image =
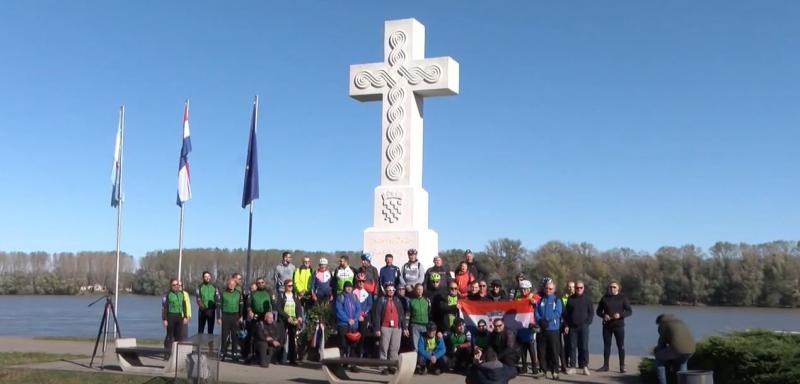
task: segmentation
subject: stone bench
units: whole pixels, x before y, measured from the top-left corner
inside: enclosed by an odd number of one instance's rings
[[[162,365],[148,365],[143,362],[141,358],[162,359],[166,350],[159,347],[141,347],[137,345],[135,338],[117,338],[115,341],[115,352],[121,369],[125,372],[130,372],[150,374],[172,374],[181,369],[185,366],[186,357],[193,352],[191,345],[181,345],[173,342],[169,359]]]
[[[396,368],[395,374],[388,379],[388,384],[410,384],[416,365],[417,356],[416,352],[399,353],[398,360],[387,360],[363,358],[355,358],[341,357],[339,348],[326,348],[323,352],[321,363],[329,382],[333,384],[350,384],[362,381],[350,377],[347,373],[346,368],[347,365],[355,365],[361,367],[385,367]]]

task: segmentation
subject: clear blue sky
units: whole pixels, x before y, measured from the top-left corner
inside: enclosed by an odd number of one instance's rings
[[[139,257],[148,250],[177,247],[179,211],[175,203],[183,99],[191,99],[193,199],[187,203],[185,235],[186,247],[246,247],[248,214],[239,207],[252,96],[261,95],[260,148],[261,199],[256,202],[254,247],[323,250],[360,249],[362,230],[371,225],[372,192],[379,180],[380,103],[361,103],[348,98],[348,65],[382,60],[383,20],[414,17],[427,26],[426,56],[451,56],[461,63],[460,95],[425,100],[425,187],[430,194],[430,226],[440,234],[440,248],[482,248],[490,238],[515,237],[532,249],[549,240],[588,241],[603,249],[622,245],[651,252],[661,245],[695,244],[706,248],[719,240],[754,242],[798,238],[800,223],[800,1],[663,1],[477,2],[455,1],[361,2],[60,1],[3,1],[0,10],[0,250],[113,250],[115,211],[109,207],[111,161],[118,105],[127,105],[123,249]]]

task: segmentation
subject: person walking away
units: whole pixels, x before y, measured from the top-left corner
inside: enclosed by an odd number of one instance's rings
[[[426,327],[426,332],[419,340],[417,346],[417,352],[418,356],[416,373],[424,375],[429,371],[436,375],[441,374],[446,368],[445,359],[446,347],[442,336],[437,331],[437,325],[433,322],[429,322]]]
[[[276,302],[276,306],[280,320],[286,330],[286,341],[284,345],[284,355],[282,360],[286,363],[287,359],[290,365],[297,365],[297,345],[296,341],[298,332],[303,326],[304,310],[292,292],[294,287],[293,279],[287,279],[283,285],[286,290],[277,294]]]
[[[424,294],[424,285],[418,282],[415,286],[415,297],[411,299],[409,303],[410,317],[410,331],[414,348],[416,349],[418,345],[419,339],[427,330],[427,325],[430,321],[431,307],[431,301]]]
[[[213,334],[214,330],[216,310],[219,304],[220,296],[219,290],[212,282],[212,275],[207,271],[202,272],[202,282],[198,287],[196,291],[196,300],[198,307],[198,334],[203,333],[206,328],[208,334]]]
[[[662,314],[657,317],[656,322],[658,325],[659,341],[654,353],[658,383],[663,384],[667,384],[667,366],[679,366],[679,371],[686,371],[688,361],[695,351],[695,341],[687,324],[683,321],[670,314]]]
[[[593,320],[594,314],[593,304],[590,299],[585,293],[585,283],[579,279],[575,284],[575,292],[569,297],[564,310],[564,329],[565,335],[569,340],[569,358],[584,375],[589,376],[590,372],[588,367],[589,359],[588,345],[590,326]],[[574,374],[574,368],[570,368],[567,373]],[[577,361],[576,358],[576,349],[577,351]]]
[[[424,273],[425,271],[421,263],[418,259],[417,250],[412,248],[407,251],[408,261],[401,266],[401,283],[407,286],[411,285],[414,287],[420,283],[424,283]],[[416,342],[415,347],[416,349]]]
[[[597,371],[602,372],[609,372],[609,361],[611,346],[612,335],[616,342],[618,352],[620,368],[620,373],[625,373],[625,349],[624,345],[625,331],[625,318],[632,316],[632,309],[628,300],[621,292],[621,285],[617,280],[613,280],[609,283],[607,293],[603,296],[598,304],[596,312],[597,316],[603,319],[604,365]]]
[[[385,296],[379,297],[375,304],[373,323],[377,327],[381,327],[375,332],[376,336],[380,337],[380,360],[397,360],[402,335],[408,336],[408,327],[406,323],[406,318],[403,305],[401,301],[395,294],[395,287],[392,283],[388,283],[384,288]],[[395,368],[383,369],[382,374],[395,373]]]
[[[541,298],[537,304],[535,316],[539,325],[542,330],[543,342],[545,343],[544,356],[539,356],[540,363],[545,372],[550,371],[552,379],[557,380],[559,376],[559,361],[561,345],[560,337],[560,333],[562,310],[562,301],[555,294],[555,285],[552,281],[546,284],[545,289],[546,295]]]
[[[379,276],[379,285],[381,289],[381,294],[385,294],[384,288],[390,284],[396,288],[400,286],[400,271],[398,267],[393,264],[393,255],[389,254],[385,254],[385,266],[380,269]]]
[[[285,331],[278,322],[274,322],[274,316],[272,312],[267,312],[264,317],[257,325],[254,337],[255,343],[255,348],[259,361],[261,367],[268,368],[276,351],[280,351],[283,347],[283,338]]]
[[[239,358],[238,349],[239,344],[238,335],[239,324],[242,324],[242,313],[244,305],[244,299],[241,291],[237,289],[237,284],[235,279],[232,278],[227,281],[226,288],[220,295],[220,302],[218,320],[222,327],[220,357],[220,361],[223,361],[227,352],[228,343],[232,344],[231,351],[231,357],[237,362]]]
[[[170,281],[170,289],[162,298],[162,322],[166,332],[164,343],[164,347],[166,352],[164,360],[168,360],[172,347],[173,342],[177,342],[183,340],[183,334],[184,325],[188,323],[188,319],[185,316],[184,294],[179,288],[179,280],[173,277]]]
[[[363,272],[365,275],[365,281],[364,286],[367,291],[374,296],[376,296],[380,293],[379,284],[379,273],[376,267],[374,267],[371,263],[372,254],[365,252],[360,255],[361,265],[357,272]]]
[[[292,279],[295,268],[291,261],[292,257],[291,252],[282,252],[282,259],[280,263],[274,267],[272,280],[277,293],[281,293],[285,291],[283,285],[286,280]]]

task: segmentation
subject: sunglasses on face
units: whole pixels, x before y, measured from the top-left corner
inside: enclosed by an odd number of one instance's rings
[[[481,289],[482,288],[486,288],[488,286],[485,284],[480,284]]]

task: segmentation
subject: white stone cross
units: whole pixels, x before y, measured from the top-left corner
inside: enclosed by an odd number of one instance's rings
[[[418,248],[420,260],[430,260],[438,251],[438,237],[428,226],[428,196],[422,185],[423,135],[423,100],[424,96],[455,95],[459,89],[459,64],[450,57],[424,59],[425,27],[415,19],[385,21],[384,53],[385,61],[380,63],[350,65],[349,96],[361,101],[382,100],[381,183],[375,190],[374,203],[373,227],[366,229],[364,239],[364,250],[372,252],[378,265],[382,265],[384,253],[392,253],[395,257],[395,265],[401,265],[408,248]]]

